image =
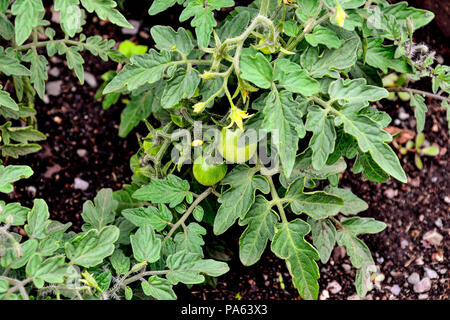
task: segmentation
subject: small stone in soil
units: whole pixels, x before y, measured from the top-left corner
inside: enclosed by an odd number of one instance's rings
[[[323,290],[321,294],[319,299],[321,300],[325,300],[329,298],[329,294],[328,290]]]
[[[36,194],[37,191],[35,186],[30,185],[30,186],[27,187],[27,191],[31,196],[32,197],[34,198]]]
[[[88,189],[89,187],[89,183],[79,178],[75,178],[74,181],[74,188],[77,189],[84,191]]]
[[[59,77],[60,75],[60,71],[58,67],[54,67],[49,70],[49,74],[54,77]]]
[[[426,277],[422,279],[422,280],[415,284],[413,288],[415,293],[423,293],[429,291],[431,288],[431,280],[427,277]]]
[[[392,286],[390,290],[391,290],[391,291],[394,295],[398,295],[400,293],[401,289],[397,284],[396,284]]]
[[[450,204],[450,197],[449,196],[445,196],[444,199],[445,202]]]
[[[327,288],[332,294],[336,294],[342,290],[342,288],[340,284],[336,281],[335,280],[328,284]]]
[[[78,149],[77,152],[78,156],[82,158],[87,156],[88,153],[87,150],[83,149]]]
[[[128,20],[130,24],[135,28],[133,29],[123,28],[121,29],[123,34],[128,35],[136,35],[139,31],[139,30],[141,23],[140,21],[129,19],[131,20]]]
[[[392,188],[388,188],[390,189],[385,190],[383,194],[389,199],[393,199],[395,196],[395,192]]]
[[[401,248],[404,249],[408,247],[409,243],[407,240],[403,239],[402,239],[400,243]]]
[[[441,241],[443,240],[443,236],[436,231],[437,230],[431,230],[433,231],[428,231],[428,232],[424,234],[422,240],[428,243],[435,245],[440,245]]]
[[[348,264],[344,263],[343,265],[342,263],[342,268],[343,268],[345,272],[350,272],[351,270],[351,266]]]
[[[98,84],[96,79],[94,75],[88,72],[85,72],[85,80],[87,84],[93,88],[97,88]]]
[[[420,275],[417,273],[415,272],[411,274],[408,278],[408,283],[409,283],[413,285],[414,285],[420,281]]]
[[[428,294],[420,294],[418,297],[419,300],[424,300],[428,299]]]
[[[405,120],[409,118],[410,116],[409,114],[405,112],[404,108],[400,108],[399,111],[398,118],[401,120]]]
[[[60,80],[56,80],[58,81],[49,81],[46,85],[46,91],[48,95],[57,96],[59,96],[61,93],[61,87],[62,81]]]
[[[437,218],[439,219],[436,219],[435,224],[438,228],[443,228],[443,223],[441,218]]]
[[[436,279],[438,276],[436,271],[432,269],[424,267],[426,268],[424,268],[425,274],[426,276],[431,279]]]

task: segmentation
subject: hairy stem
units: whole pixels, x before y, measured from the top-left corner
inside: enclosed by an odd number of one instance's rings
[[[398,87],[394,88],[388,88],[387,90],[391,92],[405,92],[413,94],[417,94],[429,97],[437,100],[450,102],[450,98],[448,97],[441,96],[440,94],[435,94],[428,92],[416,89],[401,87]]]
[[[164,241],[167,241],[176,230],[176,229],[182,225],[200,203],[202,201],[210,194],[213,192],[213,188],[209,186],[209,188],[205,190],[202,194],[200,194],[187,210],[183,215],[178,222],[173,225],[169,232],[164,239]]]

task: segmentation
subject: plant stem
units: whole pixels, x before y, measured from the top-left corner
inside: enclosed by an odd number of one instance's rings
[[[273,181],[272,176],[265,176],[266,178],[269,182],[272,199],[272,200],[276,205],[282,219],[283,224],[284,223],[288,223],[288,221],[282,203],[275,186]]]
[[[305,35],[311,32],[315,27],[323,22],[328,19],[331,15],[331,13],[328,13],[317,20],[310,23],[306,23],[303,32],[299,35],[290,43],[286,49],[287,51],[291,51],[292,50],[304,39]],[[280,52],[277,58],[278,59],[284,56],[286,54],[282,52]]]
[[[261,0],[260,14],[264,16],[267,16],[269,10],[270,0]]]
[[[178,222],[173,225],[169,232],[164,239],[164,242],[167,241],[176,230],[176,229],[182,225],[194,210],[199,204],[202,201],[210,194],[213,192],[213,188],[209,186],[209,188],[205,190],[202,194],[200,194],[187,210],[183,215]]]
[[[391,92],[405,92],[413,94],[417,94],[429,97],[437,100],[450,102],[450,98],[449,97],[445,97],[438,94],[435,94],[428,92],[416,89],[400,87],[396,87],[398,88],[388,88],[387,90]]]

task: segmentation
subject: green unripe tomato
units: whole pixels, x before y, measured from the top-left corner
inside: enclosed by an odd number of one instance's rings
[[[213,163],[209,163],[206,159],[200,156],[194,161],[193,169],[193,173],[196,180],[201,184],[205,186],[212,186],[216,184],[224,178],[227,172],[227,165],[224,163],[218,165]]]
[[[247,161],[253,156],[256,151],[257,147],[257,142],[251,143],[241,147],[239,139],[244,131],[240,129],[232,130],[226,129],[222,129],[218,145],[218,150],[221,155],[225,159],[229,162],[234,163],[242,163]]]
[[[143,145],[144,151],[147,155],[156,156],[159,151],[161,147],[162,146],[155,146],[155,144],[153,141],[149,140],[144,140]],[[153,137],[153,133],[149,133],[146,138],[146,139],[150,139]]]

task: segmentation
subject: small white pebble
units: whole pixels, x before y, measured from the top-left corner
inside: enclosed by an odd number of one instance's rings
[[[397,296],[400,293],[401,289],[401,288],[396,284],[392,286],[391,289],[390,289],[393,294]]]
[[[84,191],[88,189],[89,188],[89,184],[88,182],[83,180],[79,178],[75,178],[74,181],[74,188],[77,189]]]

